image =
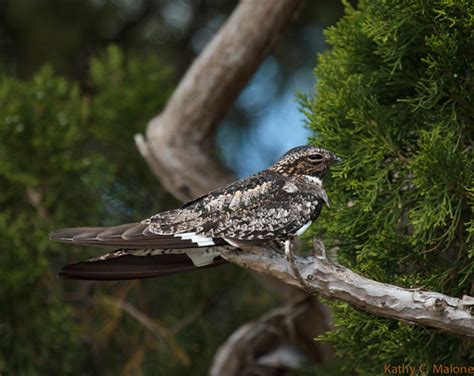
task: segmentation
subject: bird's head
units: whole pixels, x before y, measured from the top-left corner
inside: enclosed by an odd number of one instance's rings
[[[329,151],[315,146],[300,146],[291,149],[282,156],[270,169],[284,175],[289,175],[312,176],[321,179],[327,172],[330,166],[335,162],[341,161],[342,160]]]

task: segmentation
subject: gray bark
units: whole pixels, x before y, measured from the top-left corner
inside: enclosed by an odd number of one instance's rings
[[[302,0],[270,0],[262,1],[242,0],[223,27],[195,61],[178,86],[163,112],[149,122],[145,136],[139,134],[135,138],[138,148],[150,167],[169,191],[184,202],[229,183],[232,179],[232,174],[225,170],[215,157],[214,138],[217,125],[251,75],[257,68],[274,45],[278,35],[302,5]],[[473,299],[469,297],[458,299],[434,292],[407,289],[370,280],[323,258],[294,256],[293,268],[278,248],[261,247],[251,252],[222,248],[222,255],[228,261],[249,269],[275,277],[288,286],[295,286],[312,294],[317,293],[327,298],[340,300],[373,314],[428,326],[467,336],[474,336]],[[245,349],[252,349],[253,330],[263,336],[260,343],[268,343],[269,325],[275,325],[275,316],[269,315],[261,319],[245,325],[223,345],[216,358],[212,371],[216,375],[232,362],[238,361],[231,369],[240,370],[248,364],[248,358],[237,356]],[[301,343],[327,329],[328,312],[318,303],[315,309],[309,305],[307,313],[312,313],[312,320],[327,323],[313,332],[302,333]],[[329,351],[318,348],[321,354],[321,360],[328,357]],[[295,268],[299,271],[305,283],[295,276]],[[281,333],[287,333],[282,326]]]
[[[303,3],[303,0],[268,0],[264,1],[242,0],[231,16],[194,62],[181,81],[170,99],[164,111],[149,122],[145,136],[137,135],[135,139],[141,153],[166,189],[182,201],[186,201],[232,182],[232,174],[224,169],[216,157],[214,141],[217,125],[236,98],[239,92],[273,47],[279,35]]]
[[[377,315],[405,321],[410,323],[438,328],[450,332],[469,337],[474,337],[474,298],[467,296],[456,298],[435,292],[416,289],[410,289],[379,282],[366,278],[353,272],[347,268],[332,262],[325,258],[311,256],[309,257],[294,256],[294,263],[298,269],[300,275],[304,280],[304,286],[295,275],[281,249],[269,246],[256,249],[250,253],[223,247],[221,251],[222,256],[227,260],[243,267],[275,277],[286,283],[304,289],[309,293],[318,294],[327,298],[339,300],[350,304],[360,309]]]
[[[281,31],[294,17],[303,4],[303,0],[273,0],[259,1],[243,0],[237,7],[226,23],[194,62],[179,84],[163,111],[149,122],[145,136],[136,134],[135,139],[138,149],[153,171],[167,190],[180,200],[187,201],[231,182],[234,176],[222,167],[215,155],[214,139],[218,123],[232,104],[239,92],[273,47]],[[292,332],[289,328],[302,328],[290,341],[313,361],[320,362],[330,357],[331,351],[328,344],[314,342],[314,337],[329,330],[329,311],[316,300],[304,292],[271,278],[264,278],[260,275],[258,279],[268,288],[288,302],[283,311],[279,308],[278,320],[269,314],[238,329],[235,333],[243,333],[245,327],[254,334],[241,336],[237,342],[231,341],[226,342],[219,353],[222,361],[212,367],[214,373],[230,375],[227,361],[234,362],[234,370],[241,370],[252,366],[249,357],[239,357],[240,349],[245,348],[249,356],[256,350],[261,354],[272,350],[276,341],[289,342],[287,335]],[[310,299],[304,304],[295,306],[295,300]],[[281,315],[282,311],[288,313],[298,311],[298,315]],[[281,335],[274,338],[275,327]]]

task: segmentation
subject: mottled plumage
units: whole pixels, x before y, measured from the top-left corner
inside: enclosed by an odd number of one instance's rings
[[[177,209],[157,214],[141,222],[106,228],[77,228],[57,230],[49,236],[53,240],[82,245],[113,247],[121,249],[87,261],[66,266],[61,274],[66,277],[88,279],[124,279],[166,275],[189,270],[204,266],[213,266],[223,262],[218,256],[218,245],[241,246],[245,244],[256,244],[272,240],[286,240],[302,234],[319,215],[324,203],[328,204],[327,196],[322,186],[322,179],[332,163],[338,160],[332,153],[318,147],[302,146],[290,150],[281,159],[264,171],[198,198]]]

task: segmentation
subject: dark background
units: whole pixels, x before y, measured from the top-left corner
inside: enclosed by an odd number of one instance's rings
[[[281,303],[281,297],[263,286],[259,277],[231,265],[188,275],[139,282],[95,283],[59,280],[56,275],[63,264],[95,254],[95,250],[73,249],[48,242],[47,233],[57,227],[88,225],[110,225],[139,220],[158,211],[175,207],[180,204],[162,189],[133,145],[133,134],[144,131],[147,121],[158,112],[188,67],[236,6],[236,1],[146,0],[87,0],[14,0],[0,2],[0,63],[2,98],[0,105],[3,137],[0,153],[1,166],[0,269],[3,286],[0,290],[0,370],[16,374],[126,374],[135,373],[169,375],[205,374],[216,350],[238,327]],[[342,4],[331,1],[308,1],[297,19],[279,39],[276,49],[266,60],[241,94],[220,127],[216,147],[225,162],[240,178],[266,167],[290,147],[306,143],[310,132],[306,128],[295,97],[296,91],[313,94],[316,54],[325,49],[323,29],[337,21],[342,14]]]

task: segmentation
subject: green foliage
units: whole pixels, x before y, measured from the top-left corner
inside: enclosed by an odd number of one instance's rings
[[[56,75],[50,66],[45,66],[30,81],[20,81],[1,73],[0,82],[0,225],[0,374],[100,374],[138,373],[171,375],[206,374],[217,347],[242,323],[264,312],[273,303],[273,298],[255,287],[256,283],[239,268],[229,266],[158,280],[109,283],[89,283],[59,280],[56,275],[62,265],[97,254],[96,250],[53,244],[48,239],[48,233],[55,228],[88,225],[109,225],[139,220],[157,212],[178,205],[160,186],[137,151],[133,141],[134,133],[143,132],[146,124],[163,106],[171,91],[170,69],[152,55],[126,57],[117,47],[111,47],[98,57],[91,60],[87,91]],[[137,309],[160,329],[154,331],[146,328],[134,315]]]
[[[2,76],[0,100],[0,135],[2,142],[0,153],[0,178],[2,189],[0,197],[0,236],[1,242],[0,267],[2,278],[0,289],[0,312],[2,325],[0,329],[0,369],[7,369],[20,373],[27,373],[40,370],[48,374],[58,368],[67,373],[73,370],[83,355],[79,348],[76,352],[71,344],[77,334],[71,310],[63,307],[58,298],[62,290],[50,282],[53,278],[48,267],[48,258],[54,252],[48,243],[47,234],[52,223],[72,223],[79,218],[88,217],[87,208],[81,201],[86,198],[93,213],[100,197],[93,198],[91,187],[84,184],[66,184],[81,175],[87,176],[105,167],[103,159],[97,158],[94,166],[89,165],[90,158],[84,151],[87,141],[87,126],[88,108],[77,87],[54,75],[50,67],[45,67],[30,83],[21,82]]]
[[[361,1],[358,10],[346,5],[346,15],[338,24],[327,31],[327,39],[333,48],[321,56],[315,74],[318,79],[314,101],[305,103],[308,120],[316,135],[314,140],[343,158],[344,162],[334,168],[331,182],[327,185],[332,203],[331,210],[325,210],[316,231],[329,247],[335,247],[340,261],[362,274],[380,281],[408,287],[421,287],[459,297],[472,292],[474,270],[472,234],[474,222],[472,218],[474,170],[472,143],[474,112],[474,5],[470,0],[370,1]],[[365,375],[383,373],[383,363],[417,365],[423,363],[468,364],[472,355],[466,342],[456,336],[362,313],[344,304],[335,304],[335,322],[338,329],[324,337],[333,343],[346,369]]]

